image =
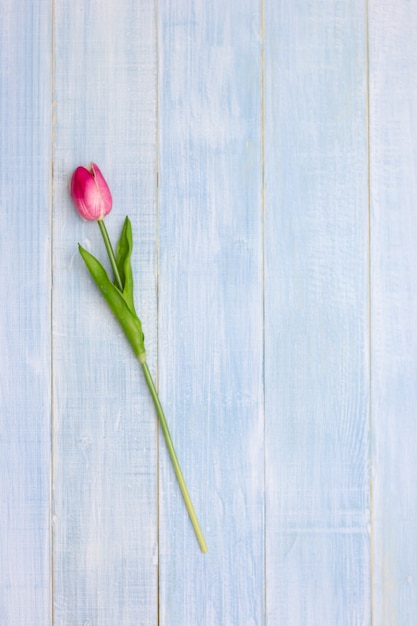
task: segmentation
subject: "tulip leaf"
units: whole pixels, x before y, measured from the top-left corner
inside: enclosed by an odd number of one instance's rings
[[[135,354],[142,363],[146,360],[146,353],[144,343],[144,336],[141,323],[134,310],[129,306],[129,302],[115,285],[110,280],[105,269],[97,259],[81,246],[79,244],[79,251],[91,275],[113,313],[118,320]]]
[[[131,223],[128,217],[126,217],[116,250],[116,262],[123,288],[123,296],[126,301],[133,312],[135,312],[134,301],[133,276],[130,259],[133,247],[133,241]]]

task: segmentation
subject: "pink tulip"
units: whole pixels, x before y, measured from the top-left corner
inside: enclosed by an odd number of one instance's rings
[[[112,198],[110,190],[100,170],[97,165],[91,163],[90,170],[81,166],[74,171],[71,181],[70,190],[71,197],[80,216],[85,220],[101,220],[111,211],[112,205]]]

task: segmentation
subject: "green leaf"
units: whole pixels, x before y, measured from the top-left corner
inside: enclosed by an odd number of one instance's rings
[[[110,280],[105,269],[97,259],[81,246],[79,244],[79,251],[91,275],[113,313],[118,320],[135,354],[142,363],[146,361],[146,353],[144,343],[144,336],[141,323],[134,310],[132,310],[124,296],[116,286]]]
[[[133,312],[135,312],[134,299],[133,274],[130,260],[133,247],[133,241],[131,223],[128,217],[126,217],[116,250],[116,262],[123,287],[123,297]]]

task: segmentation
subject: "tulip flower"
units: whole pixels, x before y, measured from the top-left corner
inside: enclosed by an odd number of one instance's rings
[[[133,274],[130,261],[133,245],[132,232],[130,220],[126,217],[115,254],[103,219],[112,209],[112,197],[106,182],[97,165],[91,164],[91,170],[78,166],[72,177],[70,189],[72,199],[79,214],[84,219],[97,221],[100,229],[114,274],[114,284],[109,278],[105,269],[97,259],[80,245],[79,250],[89,272],[113,313],[118,320],[133,350],[141,365],[146,382],[152,397],[176,477],[191,521],[202,552],[207,552],[207,546],[196,515],[182,472],[175,450],[167,422],[156,388],[147,364],[142,324],[135,310],[133,294]]]
[[[73,202],[80,216],[85,220],[101,220],[111,211],[112,205],[112,198],[110,190],[98,166],[92,163],[90,169],[80,166],[75,170],[71,180],[70,191]]]

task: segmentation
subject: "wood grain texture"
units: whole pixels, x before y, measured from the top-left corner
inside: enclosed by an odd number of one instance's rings
[[[208,544],[208,554],[201,555],[177,487],[164,445],[160,442],[160,620],[166,626],[231,625],[252,626],[263,623],[264,561],[263,526],[263,469],[262,292],[261,28],[260,2],[249,0],[237,3],[163,0],[159,3],[159,172],[160,279],[159,294],[159,368],[160,390],[178,453]]]
[[[415,43],[417,28],[417,6],[413,3],[387,1],[370,3],[370,78],[371,212],[372,364],[373,486],[374,626],[407,626],[415,623],[417,608],[417,505],[415,481],[417,470],[416,452],[417,446],[417,291],[416,287],[417,265],[417,51]]]
[[[107,0],[3,1],[0,24],[0,354],[0,626],[414,626],[417,606],[416,390],[417,248],[417,6],[408,1],[274,0]],[[133,264],[137,308],[144,325],[149,366],[157,382],[182,468],[209,547],[208,555],[200,552],[179,491],[141,369],[77,254],[78,241],[109,265],[97,225],[80,221],[71,204],[67,187],[74,167],[98,162],[113,191],[114,207],[106,222],[114,243],[128,213],[134,230]]]
[[[69,200],[68,183],[74,167],[95,161],[103,171],[113,193],[114,209],[105,221],[114,243],[119,235],[125,215],[130,215],[134,232],[135,246],[132,262],[136,283],[137,308],[142,318],[150,363],[155,367],[156,353],[156,193],[156,47],[154,3],[149,1],[55,2],[55,94],[56,104],[54,180],[54,474],[54,596],[56,626],[80,626],[149,625],[157,623],[157,593],[156,418],[139,364],[83,265],[77,251],[77,240],[108,264],[97,225],[80,221]]]
[[[50,343],[51,329],[50,300],[50,227],[51,89],[51,23],[48,6],[43,3],[33,4],[24,0],[6,1],[2,3],[0,26],[0,278],[2,292],[0,334],[1,371],[0,390],[0,623],[5,626],[47,626],[51,623],[50,540],[50,411],[51,401]]]
[[[265,404],[266,486],[266,623],[311,626],[369,626],[370,620],[369,477],[368,257],[367,135],[366,112],[366,6],[363,0],[345,3],[328,0],[313,3],[265,1]]]

